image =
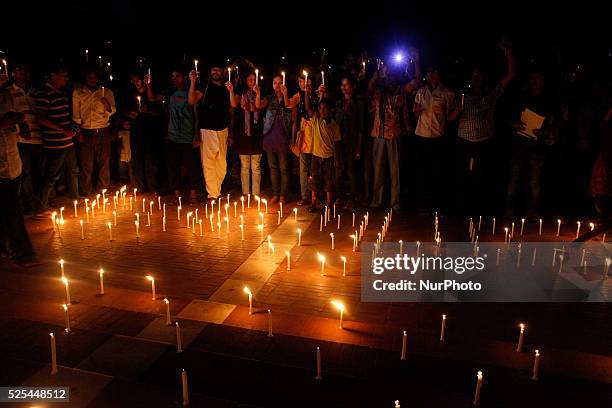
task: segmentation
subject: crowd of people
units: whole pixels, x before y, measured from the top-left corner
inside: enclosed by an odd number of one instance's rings
[[[576,153],[571,164],[573,177],[565,192],[594,199],[595,210],[604,217],[612,180],[610,165],[612,150],[609,121],[612,113],[608,94],[601,101],[584,91],[580,65],[559,90],[551,86],[548,73],[534,66],[518,70],[511,44],[504,40],[498,45],[506,66],[498,75],[481,65],[473,65],[465,86],[446,86],[444,69],[433,64],[423,69],[419,51],[415,48],[386,60],[368,58],[365,53],[333,69],[324,62],[295,74],[278,69],[267,82],[250,60],[209,62],[205,71],[179,64],[171,70],[170,86],[163,90],[149,68],[134,70],[123,88],[107,80],[99,65],[86,67],[81,84],[71,83],[68,70],[62,63],[48,68],[42,86],[35,86],[30,65],[18,62],[0,72],[0,224],[7,252],[26,264],[34,258],[21,214],[48,217],[52,201],[75,200],[114,185],[130,183],[141,192],[169,195],[168,202],[188,192],[189,201],[196,204],[201,194],[212,201],[234,186],[245,194],[260,195],[269,178],[269,203],[294,201],[312,212],[334,204],[339,208],[370,207],[412,208],[423,214],[442,209],[448,212],[491,214],[537,218],[542,210],[542,182],[551,151],[564,142]],[[502,190],[503,204],[495,203],[496,192]]]

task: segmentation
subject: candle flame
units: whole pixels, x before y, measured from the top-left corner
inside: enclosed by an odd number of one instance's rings
[[[100,268],[99,270],[99,274],[102,275],[104,274],[104,269]]]
[[[443,320],[446,320],[446,314],[443,314],[442,317]]]
[[[169,300],[166,298],[162,299],[164,300],[164,303],[169,304]]]
[[[347,260],[345,256],[341,256],[340,258],[343,262],[347,262],[345,261]]]
[[[147,274],[146,279],[152,282],[154,281],[154,278],[150,275],[148,275]]]
[[[478,371],[477,374],[478,379],[482,379],[483,375],[483,372],[482,371]]]
[[[247,295],[252,295],[252,293],[250,289],[246,286],[245,286],[243,290]]]
[[[67,286],[69,283],[69,282],[66,277],[62,277],[61,279],[63,283]]]
[[[535,355],[536,357],[540,356],[540,353],[538,349],[535,350]]]
[[[322,262],[324,263],[325,262],[325,258],[321,253],[317,253],[318,259]]]
[[[524,332],[525,328],[526,327],[524,323],[520,323],[519,325],[521,333],[522,332]]]
[[[62,306],[65,311],[67,311],[68,307],[66,304],[63,304]]]
[[[343,303],[339,301],[331,301],[331,304],[337,308],[338,310],[343,311],[345,310],[345,307]]]

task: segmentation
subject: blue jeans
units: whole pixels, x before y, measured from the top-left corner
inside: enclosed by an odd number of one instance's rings
[[[545,156],[544,153],[533,149],[516,147],[511,149],[510,154],[510,171],[508,180],[506,210],[508,215],[514,215],[517,209],[519,196],[521,187],[526,183],[528,187],[526,209],[529,216],[533,216],[537,215],[541,188],[541,179]]]
[[[383,199],[383,192],[385,181],[385,165],[389,167],[390,185],[390,189],[391,207],[395,209],[399,209],[400,199],[400,185],[399,162],[399,139],[372,138],[373,167],[374,171],[374,183],[372,203],[372,207],[381,207]]]
[[[290,177],[288,152],[273,152],[267,151],[266,153],[270,170],[271,182],[272,183],[273,195],[278,196],[286,197],[289,187],[289,183]]]
[[[76,153],[74,146],[64,149],[45,149],[46,162],[45,175],[45,181],[41,193],[39,211],[47,211],[49,204],[49,198],[55,187],[55,184],[60,177],[64,168],[68,168],[70,172],[68,182],[70,196],[75,199],[79,197],[78,190],[78,180],[79,172],[77,164]]]

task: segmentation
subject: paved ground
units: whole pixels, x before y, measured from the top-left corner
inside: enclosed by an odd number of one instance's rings
[[[155,204],[150,227],[140,205],[140,237],[137,243],[133,213],[119,205],[111,242],[106,222],[114,222],[110,208],[84,224],[82,240],[78,219],[85,219],[82,205],[76,218],[73,207],[66,207],[62,232],[52,230],[50,220],[28,220],[28,229],[44,266],[25,271],[4,260],[0,277],[0,339],[0,385],[70,385],[72,407],[179,407],[181,399],[180,370],[187,369],[192,406],[221,407],[250,406],[337,406],[391,407],[397,398],[403,406],[471,406],[478,369],[485,373],[482,406],[592,406],[612,403],[612,333],[610,304],[445,304],[435,303],[389,304],[360,302],[359,253],[351,251],[352,212],[342,212],[340,230],[335,219],[320,232],[319,214],[312,215],[299,208],[296,220],[288,204],[279,225],[276,205],[268,208],[262,232],[256,228],[260,220],[254,199],[243,215],[239,200],[236,219],[230,206],[228,232],[221,213],[221,232],[204,217],[204,208],[184,205],[179,223],[176,206],[166,206],[167,230],[162,232],[162,213]],[[426,241],[434,237],[431,218],[394,215],[387,240]],[[466,240],[467,221],[441,218],[441,228],[446,240]],[[72,333],[63,333],[65,288],[61,280],[59,258],[64,259],[72,303],[70,310]],[[547,222],[541,239],[534,227],[528,228],[526,239],[571,240],[574,234],[568,226],[557,239],[554,220]],[[177,353],[175,329],[166,325],[164,296],[170,300],[171,319],[180,323],[184,353]],[[59,374],[50,376],[49,331],[57,334]],[[370,212],[370,225],[363,241],[374,241],[385,213]],[[542,376],[538,383],[530,380],[534,348],[542,350]],[[515,352],[519,321],[528,323],[524,353]],[[197,209],[202,220],[202,237],[197,223],[194,232],[186,227],[186,213]],[[345,330],[338,329],[338,313],[329,302],[338,299],[346,304]],[[447,342],[438,341],[441,313],[448,314]],[[323,381],[315,382],[316,346],[321,348]],[[480,241],[504,239],[488,233],[491,220],[484,219]],[[399,361],[403,330],[408,333],[408,360]],[[98,268],[104,268],[105,295],[99,294]],[[274,337],[267,337],[267,309],[271,309]],[[252,316],[249,312],[245,285],[254,293]],[[321,276],[317,253],[326,256],[325,276]],[[156,300],[152,300],[148,274],[155,278]],[[347,276],[343,277],[340,256],[347,257]],[[244,242],[239,227],[239,215],[244,216]],[[286,250],[291,252],[291,270],[287,270]],[[265,240],[269,234],[275,252],[271,253]],[[335,250],[331,249],[330,235],[335,233]],[[365,213],[356,211],[357,226]],[[298,246],[297,228],[304,231]]]

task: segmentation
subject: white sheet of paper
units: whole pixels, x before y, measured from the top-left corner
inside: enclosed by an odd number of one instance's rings
[[[540,129],[544,123],[545,117],[537,114],[529,109],[525,108],[521,115],[521,121],[526,124],[524,130],[517,132],[521,135],[531,139],[537,139],[537,137],[532,130],[536,129]]]

